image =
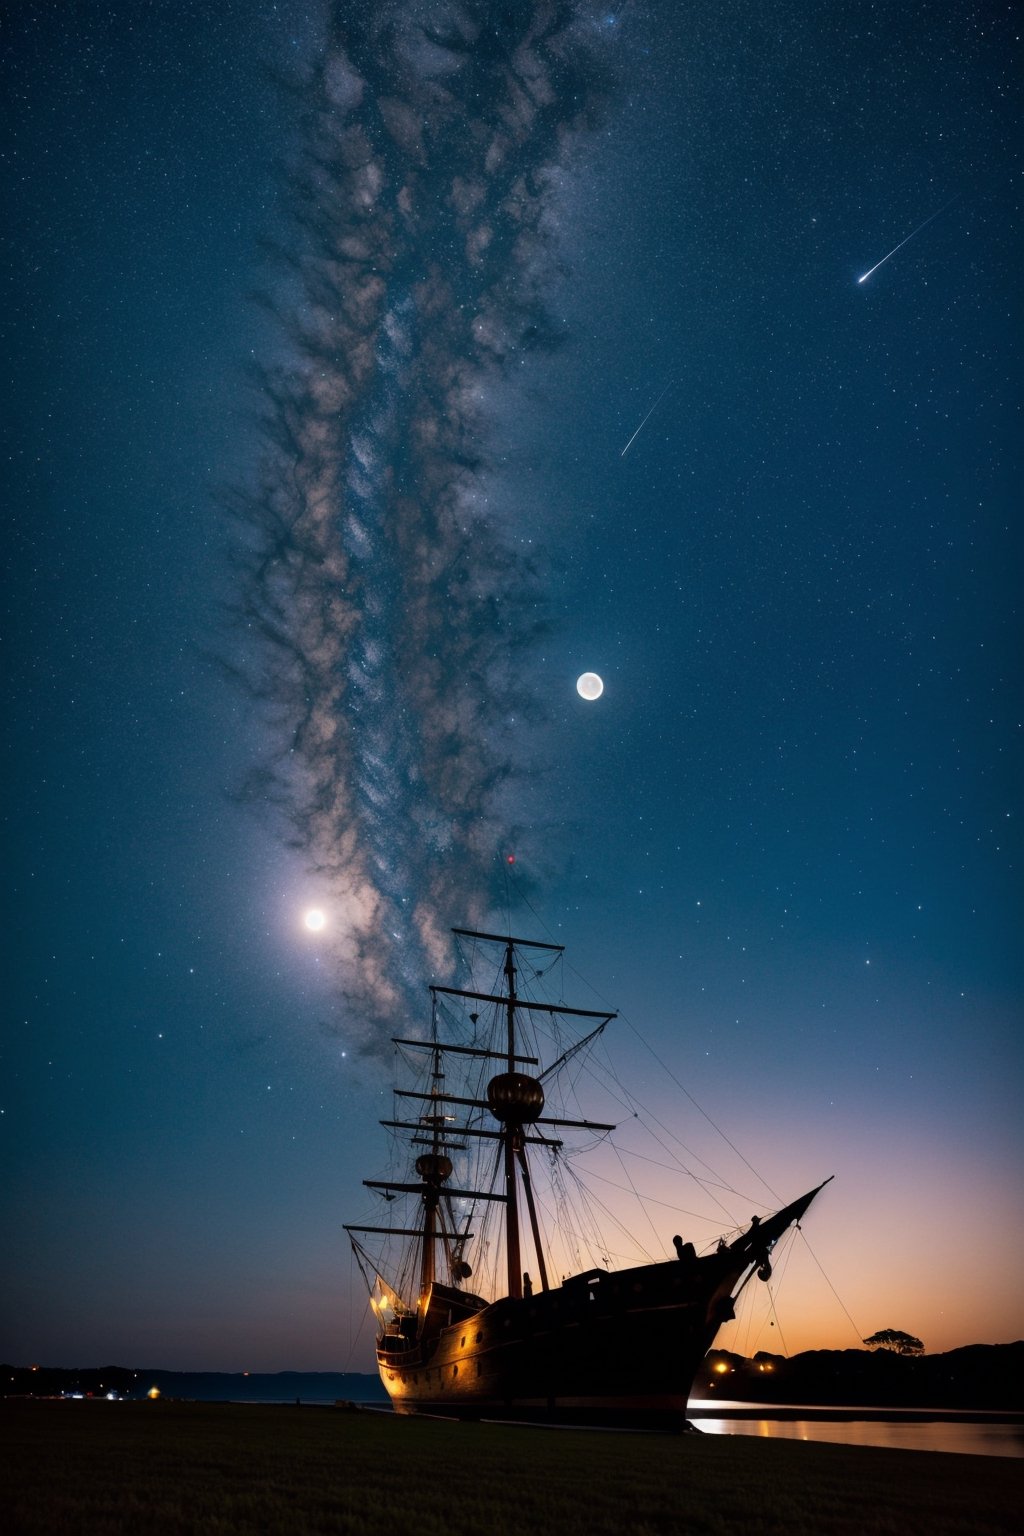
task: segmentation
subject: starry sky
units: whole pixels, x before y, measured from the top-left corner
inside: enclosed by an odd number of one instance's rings
[[[616,1068],[661,1120],[728,1173],[737,1220],[834,1175],[788,1259],[771,1322],[753,1315],[719,1336],[731,1348],[845,1347],[884,1326],[917,1333],[931,1351],[1021,1336],[1020,841],[1020,37],[1009,6],[882,1],[588,5],[386,0],[382,5],[92,0],[70,8],[23,0],[0,35],[10,120],[3,150],[5,571],[5,1017],[2,1091],[4,1265],[0,1358],[29,1363],[266,1370],[371,1369],[371,1331],[341,1223],[363,1215],[389,1099],[389,1037],[423,1023],[426,982],[447,978],[449,925],[504,922],[568,946],[575,1002],[623,1011]],[[575,678],[591,668],[606,682],[599,701],[580,700]],[[653,1193],[680,1208],[690,1196],[662,1169]],[[322,935],[302,926],[311,904],[328,916]]]

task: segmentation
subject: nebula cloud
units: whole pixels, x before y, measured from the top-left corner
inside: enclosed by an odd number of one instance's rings
[[[543,622],[543,584],[512,516],[494,512],[503,408],[513,371],[560,338],[546,311],[561,188],[594,116],[597,92],[587,27],[577,7],[561,4],[357,2],[333,7],[323,56],[302,89],[304,145],[292,173],[285,312],[287,362],[260,372],[267,448],[259,478],[233,501],[242,528],[238,612],[260,655],[250,683],[265,707],[277,748],[258,778],[258,792],[284,809],[296,843],[330,894],[330,924],[347,1028],[371,1049],[380,1025],[422,1005],[424,979],[447,966],[449,924],[482,922],[496,895],[501,853],[516,835],[530,759],[520,731],[532,705],[524,664]]]

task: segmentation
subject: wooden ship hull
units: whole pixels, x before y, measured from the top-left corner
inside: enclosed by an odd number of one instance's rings
[[[714,1257],[686,1266],[677,1259],[616,1272],[597,1270],[570,1278],[557,1287],[530,1297],[503,1299],[467,1313],[465,1294],[434,1285],[420,1339],[385,1333],[378,1339],[377,1356],[381,1378],[397,1413],[427,1412],[462,1418],[504,1418],[583,1423],[670,1426],[684,1420],[690,1383],[722,1323],[733,1315],[731,1292],[744,1266]]]

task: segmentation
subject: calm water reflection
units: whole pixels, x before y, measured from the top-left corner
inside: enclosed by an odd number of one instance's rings
[[[712,1434],[737,1434],[913,1450],[939,1451],[963,1454],[1024,1458],[1024,1424],[958,1419],[923,1422],[905,1418],[836,1420],[756,1418],[707,1418],[700,1416],[700,1405],[690,1402],[690,1417],[702,1432]]]

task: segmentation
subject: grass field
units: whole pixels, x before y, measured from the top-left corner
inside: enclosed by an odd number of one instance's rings
[[[635,1436],[451,1423],[302,1406],[38,1401],[0,1404],[3,1530],[51,1536],[168,1536],[200,1532],[207,1536],[488,1536],[646,1536],[651,1533],[772,1536],[1018,1536],[1024,1500],[1021,1461],[719,1436]]]

